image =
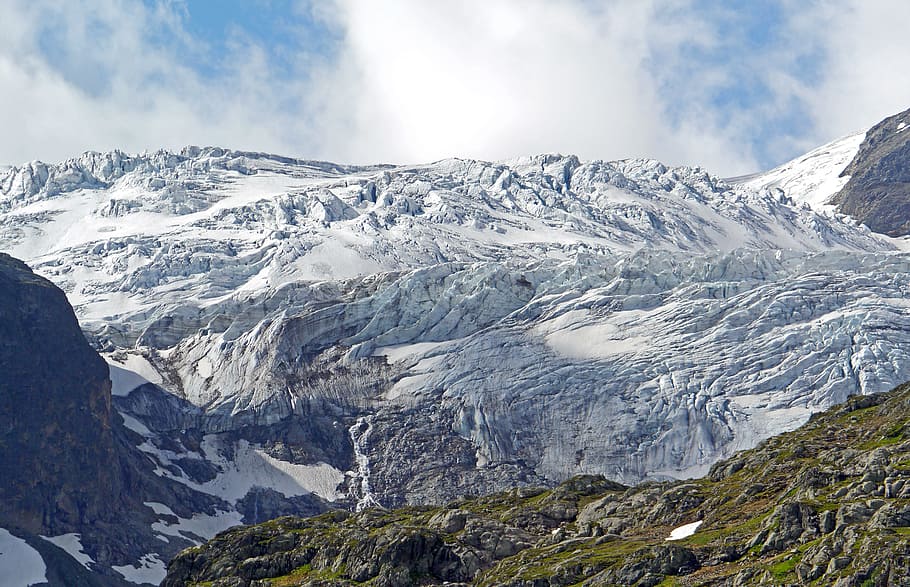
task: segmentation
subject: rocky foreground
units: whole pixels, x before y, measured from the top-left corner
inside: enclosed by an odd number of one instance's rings
[[[453,584],[533,586],[568,585],[910,585],[910,387],[908,383],[886,394],[852,397],[847,403],[816,416],[800,429],[773,438],[716,465],[704,479],[669,483],[648,483],[630,488],[593,476],[577,477],[551,490],[523,488],[492,496],[458,501],[443,506],[330,513],[308,519],[289,517],[224,532],[206,544],[182,552],[169,565],[165,586],[189,585],[224,586],[365,585],[388,586]],[[691,536],[667,541],[674,529],[701,521]]]

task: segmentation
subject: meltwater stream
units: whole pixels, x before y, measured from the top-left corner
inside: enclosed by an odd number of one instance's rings
[[[360,481],[359,485],[360,489],[355,508],[357,512],[373,507],[382,507],[371,490],[369,481],[370,475],[369,459],[365,452],[369,436],[372,430],[372,416],[362,416],[348,429],[353,444],[355,459],[358,466],[357,475]]]

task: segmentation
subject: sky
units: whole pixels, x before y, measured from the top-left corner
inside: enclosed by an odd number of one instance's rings
[[[910,3],[903,0],[37,0],[0,0],[0,164],[64,160],[88,150],[138,151],[211,145],[347,163],[419,163],[454,156],[496,160],[543,152],[573,153],[586,160],[652,157],[673,165],[699,165],[723,177],[768,169],[821,144],[871,125],[910,106]]]

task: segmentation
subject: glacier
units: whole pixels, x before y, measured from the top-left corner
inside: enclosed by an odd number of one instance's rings
[[[450,159],[424,165],[354,167],[214,147],[140,154],[90,153],[55,166],[36,162],[8,170],[0,180],[0,246],[66,290],[88,336],[112,365],[116,406],[162,474],[217,496],[239,511],[250,495],[271,484],[292,505],[306,491],[315,499],[358,506],[433,502],[530,483],[552,483],[577,473],[601,473],[623,482],[699,475],[718,459],[788,428],[852,394],[881,392],[910,379],[910,304],[907,300],[910,261],[898,244],[823,206],[862,137],[858,134],[764,175],[725,181],[699,168],[670,168],[654,160],[588,161],[552,153],[498,162]]]

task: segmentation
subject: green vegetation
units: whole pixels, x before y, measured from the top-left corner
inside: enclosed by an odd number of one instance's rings
[[[295,587],[302,584],[309,583],[319,583],[321,582],[329,584],[341,582],[352,585],[361,584],[356,582],[345,580],[343,572],[324,569],[319,570],[313,569],[311,565],[307,564],[298,568],[286,575],[269,579],[270,587]]]
[[[793,572],[801,557],[797,556],[792,556],[779,562],[770,565],[769,569],[775,580],[783,582],[792,580]]]

